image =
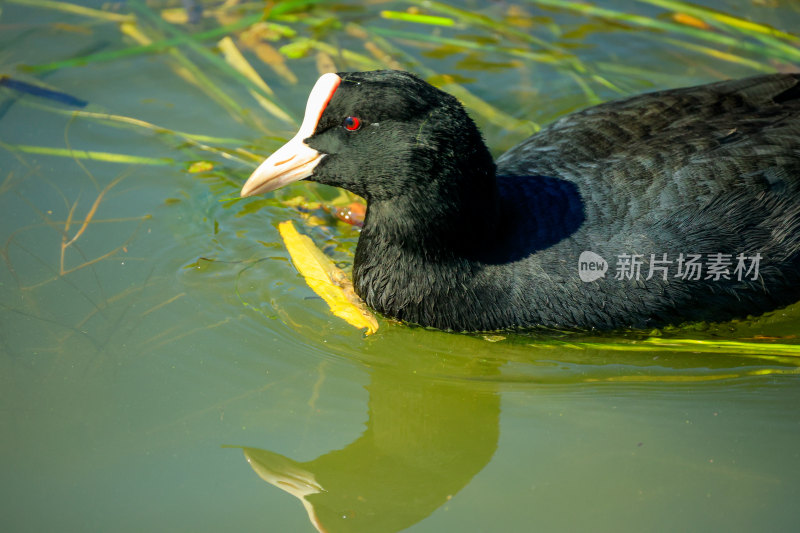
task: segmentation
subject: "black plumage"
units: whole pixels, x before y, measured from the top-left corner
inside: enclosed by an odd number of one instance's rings
[[[649,327],[692,320],[726,320],[785,306],[800,299],[800,74],[779,74],[650,93],[589,108],[560,119],[493,161],[474,123],[456,99],[408,73],[394,70],[340,74],[305,145],[324,155],[313,163],[307,179],[347,189],[366,198],[368,207],[353,266],[354,288],[369,306],[392,318],[448,330],[489,330],[539,326],[577,328]],[[729,254],[728,277],[687,279],[677,276],[678,260],[698,253],[707,264],[718,254]],[[579,275],[579,256],[586,250],[603,257],[610,267],[604,278],[586,282]],[[641,276],[617,279],[615,269],[626,256],[641,256]],[[666,281],[661,270],[647,280],[652,258],[665,258],[672,263],[652,263],[669,269]],[[758,273],[735,272],[739,253],[749,267],[758,256]],[[360,127],[352,131],[342,125],[346,117],[358,117]]]

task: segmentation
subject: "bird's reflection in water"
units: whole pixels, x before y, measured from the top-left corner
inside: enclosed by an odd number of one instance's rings
[[[300,499],[314,527],[321,532],[387,532],[400,531],[417,523],[448,501],[488,464],[497,447],[499,431],[500,398],[490,379],[468,380],[422,376],[411,372],[401,373],[394,369],[375,369],[369,387],[369,416],[364,433],[351,444],[307,462],[299,462],[263,449],[243,448],[246,459],[262,479]],[[497,371],[484,363],[473,372],[476,378],[487,378]]]

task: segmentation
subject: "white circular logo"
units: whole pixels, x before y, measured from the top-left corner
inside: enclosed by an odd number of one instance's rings
[[[585,251],[580,254],[578,262],[578,268],[580,279],[585,282],[591,282],[603,277],[604,277],[608,269],[608,264],[602,256],[590,251]]]

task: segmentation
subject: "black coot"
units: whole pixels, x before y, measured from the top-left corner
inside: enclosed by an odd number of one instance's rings
[[[562,118],[493,161],[475,125],[456,99],[404,71],[324,74],[313,88],[299,133],[258,167],[242,189],[242,197],[266,192],[296,180],[307,179],[349,190],[367,199],[367,211],[352,270],[356,292],[375,310],[399,320],[449,330],[492,330],[521,327],[612,328],[657,326],[691,320],[722,320],[759,313],[800,300],[800,74],[777,74],[646,94],[593,107]]]

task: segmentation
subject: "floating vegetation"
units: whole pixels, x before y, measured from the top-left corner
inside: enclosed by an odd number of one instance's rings
[[[146,54],[162,54],[174,64],[175,73],[202,90],[235,118],[270,136],[281,137],[281,123],[296,124],[297,110],[287,108],[264,80],[252,59],[274,70],[287,84],[296,85],[298,63],[316,54],[318,70],[345,69],[402,68],[414,71],[460,98],[471,111],[485,121],[516,132],[519,138],[538,130],[540,125],[523,118],[516,118],[467,89],[459,72],[436,71],[420,62],[421,57],[460,55],[460,68],[490,71],[497,69],[529,69],[540,63],[567,75],[585,96],[586,105],[606,100],[608,91],[624,95],[626,70],[608,62],[588,62],[580,57],[567,35],[584,36],[573,29],[587,16],[615,25],[603,29],[628,33],[634,27],[644,30],[637,33],[637,38],[652,38],[717,61],[731,62],[756,71],[776,70],[800,62],[800,36],[757,22],[677,0],[639,0],[630,7],[647,6],[663,9],[656,16],[614,10],[589,3],[560,0],[524,0],[505,9],[491,7],[479,12],[440,2],[415,0],[388,3],[363,25],[359,6],[308,0],[240,4],[228,2],[206,7],[201,14],[206,26],[215,23],[217,27],[196,31],[189,19],[197,16],[164,1],[162,8],[136,0],[125,3],[127,14],[86,8],[66,2],[14,0],[31,7],[55,10],[119,25],[121,36],[135,40],[136,46],[121,45],[109,50],[37,65],[18,66],[32,75],[104,61],[119,61]],[[280,122],[274,125],[253,117],[249,103],[229,94],[222,82],[242,86],[262,109]],[[647,68],[627,70],[634,77],[649,73]],[[575,14],[572,18],[552,17],[553,11]],[[217,79],[207,76],[205,64],[214,68]]]
[[[313,242],[310,238],[297,232],[291,221],[279,223],[279,231],[286,247],[289,252],[296,267],[307,283],[329,306],[333,314],[343,319],[356,328],[365,329],[367,334],[374,333],[378,328],[378,322],[366,306],[355,293],[352,284],[344,273],[334,265],[332,260],[325,255]]]

